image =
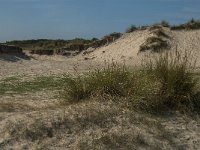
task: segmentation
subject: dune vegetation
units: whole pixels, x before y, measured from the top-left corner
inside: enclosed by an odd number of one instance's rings
[[[147,27],[149,28],[132,26],[128,28],[125,34],[115,33],[109,35],[100,40],[96,39],[90,40],[77,39],[70,41],[74,44],[94,45],[93,49],[72,57],[32,55],[29,60],[20,59],[15,62],[9,61],[6,59],[0,59],[0,130],[0,149],[78,149],[82,150],[143,149],[148,149],[152,150],[159,149],[198,149],[200,146],[200,130],[199,126],[200,102],[200,75],[198,61],[198,53],[192,49],[181,49],[185,46],[190,45],[198,46],[198,37],[191,38],[191,34],[199,35],[199,32],[193,31],[187,32],[177,29],[172,29],[172,27],[166,20],[160,23]],[[60,40],[56,45],[56,41],[46,40],[33,40],[29,41],[13,41],[8,43],[20,46],[25,49],[40,49],[64,47],[70,43]],[[104,58],[112,59],[111,56],[116,56],[117,60],[105,62]],[[126,58],[127,62],[123,61],[122,54]],[[184,42],[183,35],[188,36]],[[94,59],[84,59],[87,57],[94,57]],[[190,23],[198,22],[193,20]],[[142,58],[139,63],[139,57]],[[180,48],[175,45],[179,44]],[[94,64],[91,68],[90,64]]]

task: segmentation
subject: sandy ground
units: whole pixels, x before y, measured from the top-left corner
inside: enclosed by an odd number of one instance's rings
[[[3,106],[5,105],[6,111],[0,111],[0,149],[53,149],[60,150],[71,149],[76,150],[80,149],[85,150],[94,150],[98,149],[107,150],[113,149],[120,150],[137,149],[141,150],[148,149],[159,149],[196,150],[200,149],[200,121],[198,117],[193,118],[182,115],[176,112],[162,116],[158,116],[143,114],[125,109],[121,105],[108,101],[93,101],[64,107],[58,104],[58,100],[55,96],[55,93],[51,91],[39,91],[34,93],[30,93],[0,96],[0,105]],[[121,38],[109,45],[97,49],[89,54],[85,55],[81,54],[75,57],[69,58],[61,56],[44,56],[32,55],[30,60],[22,59],[15,56],[0,55],[0,81],[5,78],[15,76],[26,77],[26,78],[44,75],[54,75],[58,76],[65,73],[85,72],[95,68],[104,66],[105,62],[116,61],[120,63],[124,62],[129,65],[139,65],[144,55],[138,54],[139,48],[152,33],[147,30],[133,32],[129,34],[124,34]],[[197,66],[200,66],[200,30],[190,31],[170,31],[165,29],[171,38],[171,51],[177,48],[181,51],[192,51],[197,59]]]
[[[92,62],[80,60],[76,58],[67,58],[63,56],[42,56],[32,55],[31,58],[32,56],[31,60],[27,60],[21,59],[15,62],[11,61],[8,61],[0,60],[0,78],[9,77],[7,76],[26,75],[30,76],[41,75],[53,75],[66,73],[70,73],[76,71],[76,70],[82,72],[86,71],[95,64],[96,67],[96,63],[95,62],[91,63]],[[4,56],[0,56],[1,57],[6,57]],[[11,57],[13,56],[8,56]]]

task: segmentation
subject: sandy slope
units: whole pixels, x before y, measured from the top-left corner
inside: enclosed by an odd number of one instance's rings
[[[139,53],[139,49],[140,45],[144,43],[147,38],[153,36],[152,32],[147,30],[144,30],[140,31],[136,31],[132,33],[122,35],[124,36],[111,44],[97,49],[93,52],[87,55],[87,57],[92,58],[96,61],[100,62],[107,61],[111,61],[113,60],[118,62],[122,61],[126,61],[129,64],[136,64],[134,65],[140,64],[142,58],[144,53]],[[178,51],[180,51],[184,52],[185,50],[189,52],[192,51],[193,54],[198,61],[196,65],[200,66],[200,30],[190,31],[170,31],[169,29],[165,28],[164,29],[165,33],[169,35],[170,39],[170,43],[171,47],[169,51],[175,51],[177,47]]]
[[[95,58],[94,60],[101,62],[105,61],[109,61],[111,60],[119,62],[119,61],[130,60],[134,63],[136,63],[140,60],[140,56],[138,54],[140,45],[144,43],[147,38],[147,37],[151,36],[149,31],[147,30],[143,30],[145,31],[136,31],[132,33],[128,34],[124,34],[122,37],[111,44],[97,49],[93,52],[88,55],[89,58]]]

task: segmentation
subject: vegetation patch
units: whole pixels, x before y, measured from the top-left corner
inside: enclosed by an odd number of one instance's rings
[[[151,35],[152,34],[154,35],[146,39],[146,41],[140,46],[140,50],[138,51],[142,52],[147,50],[151,50],[153,52],[159,52],[164,49],[168,49],[170,47],[169,42],[170,41],[168,41],[170,37],[165,33],[162,26],[158,25],[155,25],[151,27],[150,26],[149,31],[151,31]]]
[[[148,29],[152,32],[151,33],[158,37],[163,37],[168,39],[169,37],[170,39],[170,36],[166,34],[164,30],[162,29],[164,28],[156,28],[152,30]]]
[[[53,55],[54,54],[54,50],[31,50],[30,53],[32,54],[45,55]]]
[[[64,86],[63,80],[62,76],[61,78],[57,78],[52,76],[48,76],[48,77],[43,76],[41,77],[37,77],[32,80],[28,81],[23,81],[19,78],[21,77],[9,77],[5,79],[0,81],[0,95],[1,95],[20,94],[28,92],[34,92],[44,90],[54,90],[59,89],[63,86]]]
[[[151,86],[155,86],[155,82],[151,81],[151,76],[147,76],[144,71],[132,71],[128,70],[125,66],[120,66],[114,63],[113,65],[109,65],[108,67],[101,70],[99,69],[93,72],[87,73],[87,74],[76,77],[69,77],[68,81],[67,79],[66,81],[68,82],[66,87],[64,91],[64,94],[68,100],[77,101],[75,102],[94,97],[99,97],[104,98],[108,96],[115,97],[113,98],[119,97],[124,98],[128,97],[132,97],[136,98],[141,97],[146,93],[143,92],[148,91],[148,90]],[[139,77],[142,80],[138,80]]]
[[[160,55],[153,60],[146,62],[142,69],[138,70],[132,70],[128,69],[124,66],[119,66],[115,64],[111,65],[106,68],[101,70],[97,70],[77,77],[68,77],[66,87],[64,90],[65,100],[69,102],[78,102],[92,98],[96,97],[103,98],[104,100],[108,99],[117,100],[122,100],[130,102],[135,107],[143,109],[149,109],[160,110],[160,107],[170,109],[180,109],[194,111],[194,105],[199,102],[196,98],[194,102],[194,97],[197,92],[197,78],[192,74],[194,67],[189,61],[189,55],[185,54],[181,54],[177,52],[173,54],[167,52]]]
[[[131,25],[131,26],[127,28],[125,32],[128,33],[134,32],[134,31],[138,30],[138,27],[134,26],[136,25]]]
[[[113,42],[122,36],[122,34],[120,33],[114,32],[105,36],[101,39],[94,38],[90,39],[85,39],[77,38],[70,40],[50,40],[46,39],[30,40],[18,41],[14,41],[6,42],[6,44],[13,45],[15,45],[22,48],[24,50],[28,50],[32,54],[47,55],[51,55],[55,54],[68,56],[71,55],[76,55],[81,52],[81,51],[86,50],[91,47],[93,48],[97,48]],[[73,53],[73,52],[77,52],[78,53]]]
[[[183,24],[177,25],[171,27],[171,30],[191,30],[200,29],[200,20],[190,19],[192,20],[190,20],[187,22]]]
[[[195,62],[191,63],[190,58],[191,60],[191,58],[190,54],[186,52],[182,54],[176,51],[176,52],[172,54],[173,53],[166,52],[157,57],[146,64],[147,67],[150,73],[153,73],[161,85],[159,90],[158,97],[154,99],[158,99],[159,103],[168,107],[169,108],[182,108],[190,110],[194,110],[194,97],[197,92],[198,94],[198,87],[197,89],[198,79],[192,73],[194,70],[195,66]]]
[[[153,36],[148,38],[147,38],[146,42],[140,46],[140,52],[146,51],[147,50],[151,50],[153,52],[159,52],[164,49],[168,49],[169,47],[169,45],[167,41],[159,37]]]

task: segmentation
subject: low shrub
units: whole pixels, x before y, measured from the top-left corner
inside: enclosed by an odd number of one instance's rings
[[[126,33],[130,33],[136,31],[138,28],[134,25],[132,25],[126,29]]]

